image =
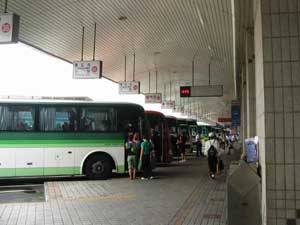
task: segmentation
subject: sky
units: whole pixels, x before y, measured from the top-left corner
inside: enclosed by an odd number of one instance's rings
[[[89,97],[96,101],[107,101],[130,102],[141,105],[147,110],[153,110],[162,112],[166,115],[170,115],[178,117],[184,117],[178,113],[174,113],[170,110],[161,109],[161,104],[144,104],[144,95],[118,95],[118,84],[104,78],[100,79],[72,79],[73,69],[73,64],[51,56],[34,48],[21,43],[17,44],[4,44],[0,45],[0,96],[85,96]]]

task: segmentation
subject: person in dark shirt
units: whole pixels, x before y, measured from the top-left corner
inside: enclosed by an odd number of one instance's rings
[[[156,129],[151,128],[150,131],[151,135],[150,139],[153,145],[155,153],[157,163],[158,162],[162,161],[161,160],[161,147],[159,139],[159,136],[157,131],[154,130]]]
[[[146,179],[153,179],[153,176],[151,176],[151,167],[150,158],[151,148],[151,144],[147,137],[145,136],[143,136],[143,141],[141,145],[140,161],[141,160],[142,160],[143,176],[141,179],[143,180]]]
[[[197,157],[201,156],[199,155],[204,156],[203,152],[202,151],[202,143],[201,138],[199,134],[197,134],[196,137],[196,155]]]
[[[185,149],[186,141],[186,137],[184,132],[178,136],[178,145],[181,155],[181,162],[185,162],[186,160]]]

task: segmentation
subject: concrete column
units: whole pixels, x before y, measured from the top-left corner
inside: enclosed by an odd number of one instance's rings
[[[254,38],[253,29],[250,28],[246,34],[245,49],[245,59],[246,79],[245,77],[246,85],[246,91],[247,119],[246,117],[247,125],[247,133],[246,137],[252,137],[256,135],[256,127],[255,114],[256,110],[255,103],[255,71],[254,50]]]
[[[247,133],[247,97],[246,80],[246,68],[245,64],[242,69],[241,80],[241,129],[240,136],[243,141],[248,136]],[[243,154],[245,151],[245,146],[243,143]]]
[[[299,39],[300,27],[300,1],[294,0],[254,0],[254,17],[255,61],[256,125],[256,133],[259,137],[260,141],[259,148],[260,164],[262,168],[262,211],[263,219],[262,224],[273,225],[285,225],[300,224],[300,128],[300,61],[299,55],[300,37]]]

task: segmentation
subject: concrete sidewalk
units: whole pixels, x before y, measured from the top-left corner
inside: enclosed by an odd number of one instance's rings
[[[138,179],[131,181],[125,176],[119,176],[110,180],[102,181],[88,181],[90,180],[46,182],[47,201],[34,203],[0,204],[0,224],[7,225],[17,224],[20,225],[48,225],[52,224],[59,225],[127,225],[179,225],[183,224],[216,225],[226,225],[226,171],[222,176],[217,176],[215,180],[210,179],[208,175],[208,168],[206,158],[195,158],[192,156],[184,163],[174,162],[168,166],[157,168],[154,173],[156,179],[150,180],[142,180]]]

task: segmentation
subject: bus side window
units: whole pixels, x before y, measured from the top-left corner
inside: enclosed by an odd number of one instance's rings
[[[34,123],[35,111],[34,107],[28,106],[20,106],[17,105],[13,106],[0,106],[0,119],[1,123],[0,126],[0,130],[7,131],[33,131],[34,129]]]
[[[77,113],[74,107],[64,107],[46,106],[42,106],[40,110],[40,130],[43,131],[77,131],[77,122],[76,118]]]
[[[106,107],[83,107],[81,111],[80,122],[80,129],[83,131],[87,131],[106,132],[115,132],[117,129],[117,119],[116,112],[117,111],[112,108]]]

